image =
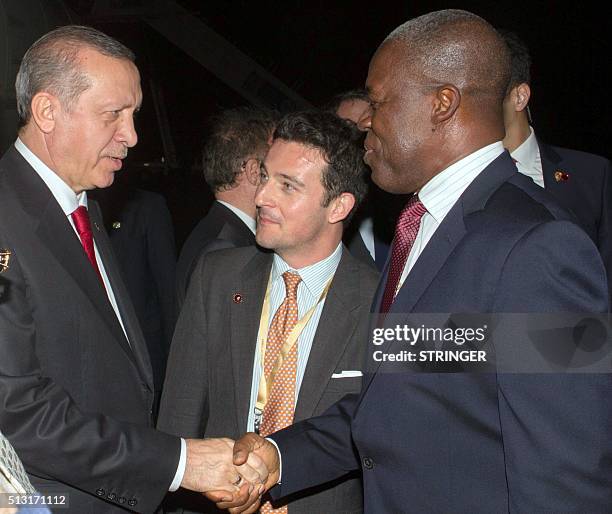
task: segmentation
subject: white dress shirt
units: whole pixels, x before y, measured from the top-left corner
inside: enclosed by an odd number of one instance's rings
[[[60,206],[76,235],[80,238],[71,215],[79,206],[88,207],[87,196],[85,190],[77,195],[58,175],[47,166],[18,138],[14,145],[16,149],[41,178],[48,188]],[[96,261],[102,277],[107,295],[128,342],[131,345],[124,326],[113,291],[94,239],[94,248]],[[174,491],[179,487],[183,477],[186,465],[186,442],[181,438],[181,452],[176,474],[169,490]]]
[[[519,172],[527,176],[531,177],[534,182],[541,187],[545,186],[544,182],[542,162],[538,144],[533,128],[530,126],[530,136],[518,147],[511,153],[511,157],[516,161],[516,165]]]
[[[423,204],[427,211],[421,219],[419,230],[408,257],[399,282],[397,292],[403,283],[429,241],[448,213],[459,198],[476,177],[495,159],[505,151],[501,141],[499,141],[482,148],[458,161],[436,175],[422,187],[418,194],[420,200]]]
[[[268,329],[272,321],[274,315],[286,296],[285,285],[282,274],[287,271],[292,271],[300,275],[302,279],[298,286],[297,294],[298,320],[318,301],[326,285],[336,271],[342,256],[342,243],[340,243],[332,254],[326,258],[312,265],[299,269],[292,268],[278,255],[274,254],[271,272],[270,316],[268,322]],[[308,322],[301,333],[296,343],[298,348],[295,395],[296,404],[313,342],[325,301],[323,299],[317,306]],[[252,382],[249,412],[246,431],[254,431],[255,413],[254,413],[262,370],[261,361],[261,349],[258,341],[254,357]]]

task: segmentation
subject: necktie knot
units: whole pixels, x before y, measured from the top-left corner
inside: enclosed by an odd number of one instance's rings
[[[88,212],[86,206],[79,206],[71,215],[78,233],[81,238],[83,237],[83,234],[91,234],[91,226]]]
[[[75,227],[86,255],[103,286],[105,286],[96,260],[93,235],[89,215],[86,206],[79,206],[71,215]]]
[[[285,282],[286,294],[287,297],[296,297],[297,293],[297,289],[299,284],[302,280],[299,274],[294,273],[290,271],[285,271],[282,275],[284,282]]]
[[[390,307],[394,300],[398,285],[409,254],[418,233],[422,216],[428,211],[418,197],[418,195],[413,195],[408,202],[400,214],[397,222],[394,239],[392,245],[392,253],[388,275],[381,308],[382,313],[388,312]]]
[[[407,224],[412,224],[416,222],[420,223],[420,220],[426,211],[427,212],[425,207],[421,201],[419,200],[418,195],[413,195],[402,210],[398,219],[397,227],[403,226]]]

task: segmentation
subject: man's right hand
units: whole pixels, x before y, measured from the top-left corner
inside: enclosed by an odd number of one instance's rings
[[[234,441],[226,438],[201,440],[191,439],[186,440],[187,451],[186,455],[187,461],[181,487],[199,492],[220,491],[226,492],[223,498],[230,498],[235,493],[246,490],[250,493],[255,491],[263,493],[263,484],[267,483],[268,473],[266,464],[255,454],[248,455],[237,465],[232,464],[233,456]],[[245,485],[249,486],[245,490]]]
[[[252,514],[259,508],[262,494],[278,483],[280,476],[280,457],[276,448],[271,442],[254,433],[248,433],[235,442],[233,449],[233,462],[235,466],[242,466],[247,464],[255,457],[261,460],[266,466],[268,474],[265,484],[265,490],[253,490],[249,491],[242,489],[233,495],[231,500],[227,501],[227,495],[220,491],[213,491],[206,494],[209,499],[216,502],[219,509],[228,509],[231,514]]]

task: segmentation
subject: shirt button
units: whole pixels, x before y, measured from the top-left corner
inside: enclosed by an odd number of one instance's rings
[[[100,488],[96,490],[96,494],[99,496],[104,496],[105,494],[105,490],[101,488]]]
[[[366,469],[370,470],[374,467],[374,463],[372,459],[369,457],[365,457],[362,459],[363,467]]]

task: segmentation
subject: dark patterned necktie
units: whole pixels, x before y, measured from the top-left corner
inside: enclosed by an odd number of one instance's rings
[[[380,312],[384,314],[388,312],[394,300],[397,287],[409,254],[417,235],[420,225],[421,219],[426,210],[424,206],[417,195],[413,195],[401,212],[397,222],[391,251],[392,255]]]

